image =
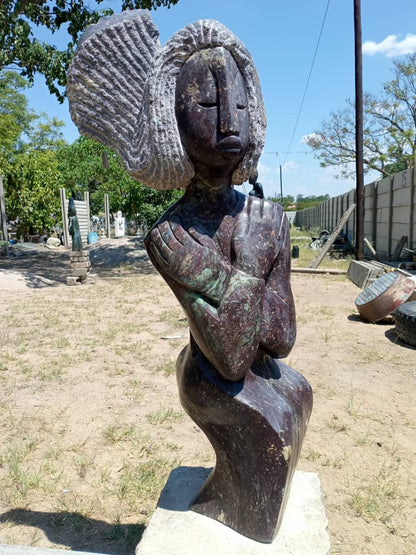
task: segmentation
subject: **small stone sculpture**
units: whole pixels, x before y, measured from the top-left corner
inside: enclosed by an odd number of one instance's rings
[[[264,143],[266,121],[260,87],[253,60],[239,39],[220,23],[210,20],[198,21],[175,34],[163,48],[159,47],[156,31],[147,12],[136,11],[97,24],[83,38],[68,75],[68,93],[72,115],[81,132],[116,149],[135,178],[159,189],[185,187],[184,196],[164,214],[147,236],[145,243],[151,260],[171,288],[187,314],[191,335],[189,344],[178,357],[177,376],[181,405],[208,436],[217,456],[216,466],[192,504],[192,509],[217,520],[258,541],[271,542],[279,528],[312,406],[312,394],[307,380],[277,359],[287,356],[295,341],[295,313],[290,284],[290,246],[287,220],[280,205],[238,192],[233,186],[244,182],[253,174]]]
[[[70,197],[68,205],[68,229],[70,234],[72,238],[72,251],[82,251],[82,242],[79,225],[74,198]]]
[[[116,216],[114,220],[114,236],[117,238],[126,236],[125,235],[125,219],[122,215],[122,211],[118,211]]]
[[[252,190],[249,191],[249,196],[253,196],[262,199],[264,198],[264,194],[262,184],[258,182],[257,181],[258,177],[258,173],[256,169],[249,178],[249,182],[252,186]]]

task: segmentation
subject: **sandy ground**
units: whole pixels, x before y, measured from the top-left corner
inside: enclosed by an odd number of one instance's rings
[[[69,288],[64,283],[69,271],[68,252],[40,248],[0,262],[0,435],[0,542],[124,554],[131,553],[152,513],[160,491],[170,471],[177,466],[211,466],[215,460],[207,440],[182,411],[177,396],[174,368],[175,357],[186,343],[188,333],[184,316],[171,292],[149,264],[140,239],[105,240],[89,247],[93,268],[98,277],[96,284]],[[333,554],[416,554],[416,407],[416,350],[397,340],[392,319],[375,325],[360,321],[353,303],[360,290],[343,277],[294,274],[292,279],[297,311],[298,339],[286,362],[307,377],[314,389],[314,408],[298,469],[319,473],[325,498]]]

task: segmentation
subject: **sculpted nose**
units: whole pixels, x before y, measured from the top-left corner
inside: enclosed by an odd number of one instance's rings
[[[238,136],[240,134],[239,125],[236,102],[232,95],[226,93],[224,94],[220,94],[219,113],[219,130],[222,135],[234,135]]]

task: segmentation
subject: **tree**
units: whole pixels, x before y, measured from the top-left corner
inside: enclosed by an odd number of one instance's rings
[[[399,61],[393,61],[395,78],[383,85],[383,92],[379,98],[372,94],[365,94],[363,99],[364,107],[364,171],[376,170],[384,177],[416,165],[416,54],[412,54]],[[355,175],[355,119],[354,102],[348,99],[346,108],[330,114],[330,118],[321,124],[321,129],[305,137],[304,140],[313,150],[322,167],[334,166],[340,169],[338,177],[349,177]]]
[[[66,72],[78,40],[87,26],[95,22],[102,16],[107,16],[113,13],[113,9],[98,9],[104,0],[97,0],[93,3],[86,0],[1,0],[0,11],[0,70],[7,68],[18,68],[21,74],[26,77],[32,82],[36,73],[42,74],[51,93],[56,95],[59,101],[63,101],[65,95],[63,88],[66,83]],[[161,6],[170,6],[176,4],[179,0],[123,0],[121,6],[122,11],[139,8],[144,9],[154,9]],[[52,33],[61,30],[67,33],[67,44],[65,49],[60,50],[55,46],[35,37],[37,28],[43,28]]]
[[[92,214],[98,214],[104,210],[104,193],[109,195],[110,210],[115,214],[119,209],[128,220],[150,226],[159,218],[169,205],[180,197],[181,191],[158,191],[144,186],[133,179],[126,170],[119,156],[109,149],[91,139],[80,137],[73,144],[62,147],[58,150],[59,169],[62,179],[63,186],[72,191],[79,190],[89,190]]]
[[[31,123],[35,116],[28,108],[28,103],[26,98],[22,91],[27,85],[27,81],[14,72],[10,71],[0,72],[0,174],[5,175],[10,167],[14,155],[22,146],[21,142],[23,134],[29,131]]]
[[[305,209],[310,208],[328,200],[329,200],[330,196],[328,194],[316,196],[312,195],[304,197],[302,194],[298,194],[296,198],[296,210],[299,211]]]
[[[288,195],[283,197],[283,208],[285,211],[288,210],[295,210],[294,206],[295,204],[295,200],[293,196],[292,195]],[[276,197],[277,196],[270,196],[266,199],[275,202],[282,205],[282,201],[280,196]]]
[[[59,199],[60,175],[57,169],[56,149],[64,144],[61,130],[63,123],[55,119],[50,120],[43,114],[37,115],[30,109],[23,91],[28,85],[27,81],[15,72],[7,71],[0,73],[0,171],[4,178],[6,205],[6,211],[9,220],[19,219],[19,233],[32,234],[50,229],[55,223],[52,213],[60,216]]]
[[[10,220],[18,219],[19,235],[30,235],[50,231],[61,219],[59,188],[61,183],[57,163],[56,151],[33,149],[17,155],[14,165],[7,176],[6,189],[7,212]]]
[[[56,148],[63,143],[61,129],[65,124],[55,118],[50,119],[44,114],[37,114],[29,108],[27,99],[23,90],[29,86],[29,82],[13,71],[2,71],[0,77],[0,173],[5,174],[12,163],[15,155],[31,148],[43,149]]]

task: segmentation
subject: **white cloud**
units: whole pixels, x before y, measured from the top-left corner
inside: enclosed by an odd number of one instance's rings
[[[376,54],[382,54],[389,58],[396,56],[416,53],[416,35],[412,34],[407,34],[405,38],[401,40],[397,40],[400,38],[396,35],[389,35],[382,41],[378,43],[371,41],[367,41],[363,43],[362,52],[364,54],[372,56]]]
[[[291,173],[299,170],[299,164],[294,161],[289,161],[282,165],[282,172],[285,173]]]
[[[260,160],[257,167],[260,176],[261,175],[268,176],[276,172],[276,167],[272,167],[264,165]]]
[[[319,137],[319,136],[316,132],[312,132],[303,136],[302,137],[300,142],[303,144],[307,144],[309,139],[318,139]]]

